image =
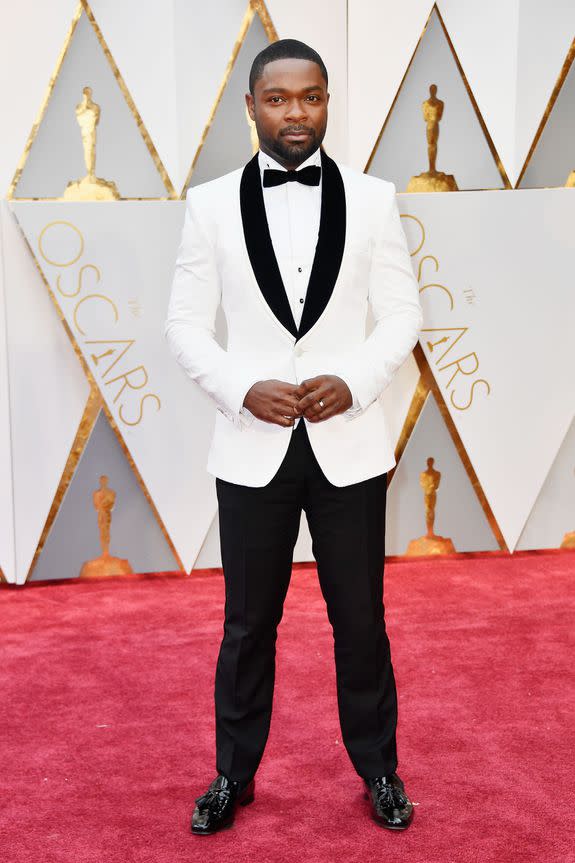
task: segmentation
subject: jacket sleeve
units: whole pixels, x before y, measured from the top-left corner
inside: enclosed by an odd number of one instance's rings
[[[250,423],[250,417],[242,408],[245,395],[258,378],[253,369],[243,367],[238,357],[229,355],[216,341],[215,332],[216,313],[221,300],[221,288],[214,248],[195,208],[194,190],[187,191],[184,223],[177,255],[167,315],[164,326],[164,336],[174,356],[190,378],[198,383],[212,398],[223,413],[240,429]]]
[[[390,383],[396,370],[400,367],[416,344],[423,319],[418,286],[412,267],[406,238],[400,219],[394,184],[389,183],[392,188],[391,203],[373,248],[368,293],[368,297],[375,321],[375,327],[363,344],[338,358],[334,372],[346,381],[354,398],[354,406],[345,413],[351,418],[363,412],[385,389]]]

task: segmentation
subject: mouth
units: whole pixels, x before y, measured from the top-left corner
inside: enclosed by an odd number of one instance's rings
[[[291,131],[283,133],[282,132],[282,136],[290,141],[295,142],[302,141],[307,139],[313,134],[309,131],[303,130],[298,130],[296,131]]]

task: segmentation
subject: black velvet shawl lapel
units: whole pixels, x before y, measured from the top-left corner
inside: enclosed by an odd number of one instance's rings
[[[258,157],[257,153],[244,168],[240,183],[240,204],[244,235],[250,262],[261,292],[271,310],[284,327],[297,337],[297,329],[283,283],[274,251],[266,215]]]
[[[245,241],[251,265],[261,292],[271,310],[283,326],[298,339],[305,335],[317,321],[323,312],[330,298],[338,276],[344,251],[346,228],[346,206],[344,184],[335,162],[321,150],[322,176],[322,195],[319,234],[299,330],[295,323],[274,251],[266,215],[257,153],[243,169],[240,185],[240,205]]]
[[[344,184],[339,170],[335,162],[321,150],[322,172],[322,191],[320,225],[315,255],[308,286],[298,334],[298,338],[302,338],[317,321],[325,309],[330,299],[339,273],[344,251],[346,232],[346,202]]]

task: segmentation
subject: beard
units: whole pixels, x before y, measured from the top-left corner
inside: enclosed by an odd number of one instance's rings
[[[275,139],[258,133],[259,140],[272,155],[278,157],[278,161],[293,165],[298,165],[305,161],[321,144],[325,133],[325,126],[318,135],[316,130],[310,127],[302,125],[284,127]],[[300,142],[288,142],[284,136],[295,131],[304,131],[309,134]]]

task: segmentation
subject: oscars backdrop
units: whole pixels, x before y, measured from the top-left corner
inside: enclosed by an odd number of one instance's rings
[[[397,467],[389,474],[387,553],[402,556],[575,547],[575,352],[572,332],[575,310],[572,265],[575,255],[575,7],[561,2],[449,0],[442,2],[375,0],[270,0],[154,3],[58,0],[48,12],[35,2],[7,13],[7,40],[1,61],[15,82],[2,107],[11,122],[0,164],[5,190],[1,211],[0,330],[0,569],[7,582],[173,571],[183,573],[220,565],[215,487],[204,467],[216,408],[175,363],[162,334],[183,218],[185,190],[244,164],[259,145],[243,101],[252,57],[276,37],[297,36],[318,48],[330,71],[330,124],[325,146],[332,156],[362,171],[393,181],[426,317],[419,343],[382,398],[396,445]],[[38,45],[16,52],[28,15],[35,16]],[[313,560],[305,517],[296,549],[296,560]],[[225,320],[219,319],[218,338],[226,345]]]

